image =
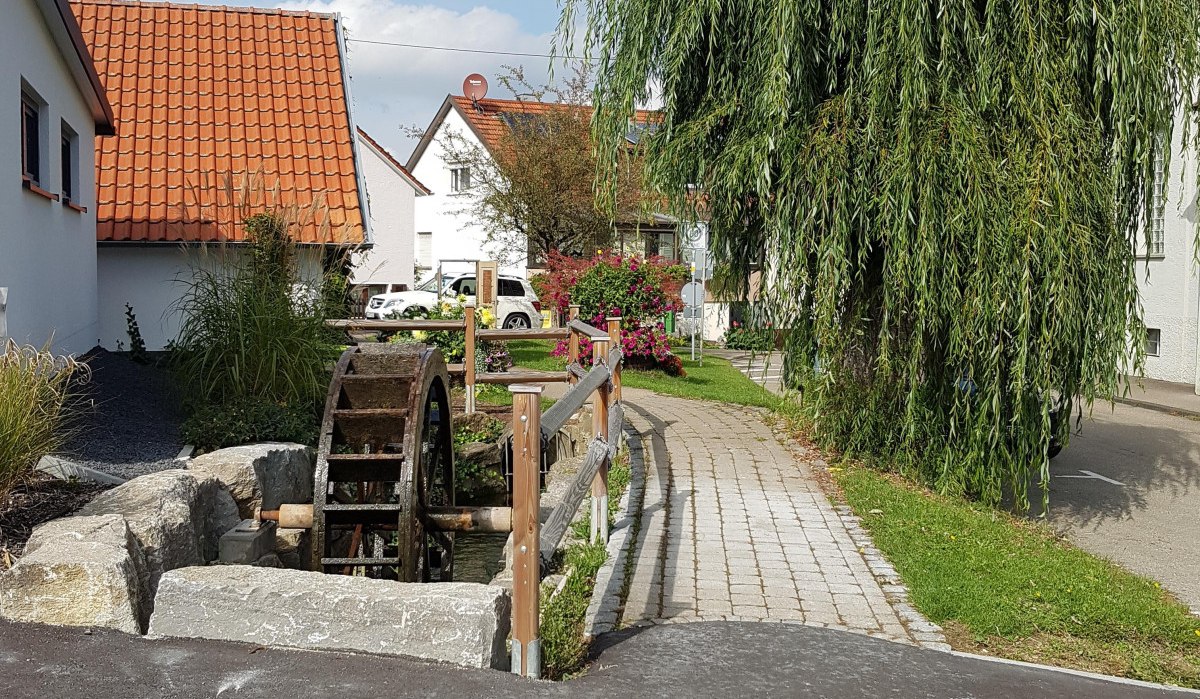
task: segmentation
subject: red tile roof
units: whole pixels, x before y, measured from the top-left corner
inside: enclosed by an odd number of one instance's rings
[[[328,209],[327,220],[303,224],[293,235],[303,243],[360,243],[364,240],[363,219],[336,17],[305,12],[112,0],[72,0],[72,4],[118,117],[119,136],[97,141],[98,240],[159,243],[241,241],[240,219],[223,185],[232,178],[235,190],[252,173],[260,173],[268,191],[278,189],[280,202],[304,207],[323,200]]]

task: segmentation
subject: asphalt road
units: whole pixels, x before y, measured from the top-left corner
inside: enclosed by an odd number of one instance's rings
[[[1096,406],[1092,417],[1083,419],[1080,432],[1072,437],[1069,445],[1051,464],[1050,522],[1081,548],[1108,558],[1133,571],[1161,582],[1191,607],[1200,611],[1200,420],[1120,404]]]
[[[501,671],[463,669],[406,659],[272,649],[226,642],[172,639],[150,640],[111,631],[0,623],[0,698],[79,697],[105,699],[224,697],[303,698],[424,696],[441,697],[685,697],[689,699],[753,696],[847,699],[904,698],[1006,699],[1017,696],[1063,699],[1139,699],[1198,696],[1194,693],[921,649],[842,631],[776,623],[697,623],[637,628],[599,637],[596,659],[586,676],[564,683],[534,682]]]

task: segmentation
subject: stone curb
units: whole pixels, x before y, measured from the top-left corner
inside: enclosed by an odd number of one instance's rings
[[[606,559],[597,572],[592,595],[584,620],[584,638],[589,641],[599,635],[616,629],[619,619],[628,557],[635,540],[633,535],[644,499],[646,464],[645,450],[641,435],[627,423],[624,428],[626,445],[629,455],[631,476],[629,486],[623,495],[619,507],[620,516],[610,530]]]
[[[45,455],[36,466],[36,470],[64,481],[75,479],[111,485],[121,485],[129,479],[109,474],[54,455]]]
[[[1200,411],[1137,399],[1121,397],[1116,397],[1114,401],[1122,404],[1172,415],[1194,418],[1200,418]]]

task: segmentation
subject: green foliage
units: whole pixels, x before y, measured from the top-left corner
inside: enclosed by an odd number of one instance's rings
[[[936,624],[961,623],[976,639],[996,648],[1045,645],[1048,638],[1071,649],[1058,659],[1070,664],[1084,662],[1085,653],[1107,659],[1106,670],[1144,680],[1200,687],[1200,622],[1157,585],[1059,540],[1049,528],[1020,520],[979,505],[928,494],[868,469],[852,468],[842,472],[832,468],[848,502],[909,587],[914,604]]]
[[[311,404],[284,405],[252,397],[221,402],[198,404],[181,426],[181,435],[186,442],[206,451],[255,442],[278,441],[315,444],[319,435]]]
[[[55,356],[46,347],[40,350],[31,346],[20,346],[9,339],[0,354],[0,502],[10,489],[30,476],[39,460],[59,447],[66,436],[65,423],[70,413],[69,398],[71,390],[79,383],[88,379],[87,367],[68,356]]]
[[[930,3],[920,0],[697,3],[686,0],[568,0],[561,25],[568,40],[579,10],[589,12],[588,43],[600,61],[593,125],[603,176],[619,160],[634,107],[657,84],[663,98],[662,127],[644,141],[648,178],[686,214],[696,202],[688,193],[701,189],[711,242],[731,281],[746,290],[753,266],[761,266],[764,304],[776,326],[793,330],[788,346],[822,443],[892,457],[943,493],[964,493],[994,503],[1011,490],[1024,505],[1030,478],[1050,479],[1045,447],[1051,434],[1049,395],[1063,395],[1068,410],[1122,391],[1130,337],[1141,337],[1133,242],[1162,205],[1168,176],[1156,183],[1156,158],[1170,164],[1174,117],[1196,103],[1200,72],[1200,2],[1192,0]],[[1061,420],[1055,436],[1065,444],[1069,421]],[[1134,343],[1133,369],[1141,365],[1142,348]],[[1193,146],[1200,132],[1192,129],[1183,139]]]
[[[191,433],[198,445],[214,446],[240,434],[263,435],[277,433],[307,434],[290,421],[305,414],[314,434],[330,379],[330,363],[338,354],[332,333],[325,327],[324,307],[320,296],[304,290],[321,288],[323,281],[303,278],[300,272],[301,252],[286,233],[290,224],[285,214],[275,212],[253,215],[246,220],[247,246],[243,249],[222,249],[194,264],[178,307],[182,315],[181,330],[173,348],[173,365],[184,391],[186,408],[195,413]],[[228,421],[215,417],[222,409],[232,413]],[[245,425],[245,420],[262,419],[263,424]]]
[[[464,361],[466,344],[464,331],[427,331],[398,332],[389,339],[393,343],[420,342],[434,346],[440,350],[446,363],[459,363]],[[450,320],[460,320],[465,318],[465,297],[461,297],[457,303],[443,302],[429,310],[414,307],[407,309],[402,315],[393,314],[393,316],[411,319]],[[482,326],[479,314],[475,315],[477,328]]]
[[[770,328],[756,329],[735,321],[724,335],[724,346],[728,349],[757,351],[761,352],[773,349],[775,338],[775,331]]]
[[[150,360],[147,351],[143,338],[132,307],[129,303],[125,303],[125,312],[127,327],[127,332],[130,342],[130,359],[136,363],[141,364],[148,364]]]
[[[562,591],[552,598],[547,594],[543,594],[543,602],[540,614],[540,629],[542,648],[542,665],[545,676],[553,680],[561,680],[578,671],[585,661],[588,647],[583,635],[583,625],[595,582],[595,575],[608,556],[602,544],[585,545],[580,543],[567,549],[563,568],[568,571],[566,582]]]

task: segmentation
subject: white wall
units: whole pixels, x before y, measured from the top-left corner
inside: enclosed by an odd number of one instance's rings
[[[416,232],[432,231],[433,263],[436,268],[438,260],[453,259],[494,259],[493,252],[485,242],[486,232],[479,226],[473,224],[468,214],[455,214],[459,210],[469,207],[471,194],[458,194],[451,192],[450,164],[446,162],[446,150],[443,144],[447,131],[456,132],[473,144],[481,145],[470,128],[456,110],[452,108],[412,171],[413,176],[431,190],[433,194],[416,199]],[[500,267],[502,273],[524,276],[526,272],[526,256],[520,256],[518,263]],[[474,269],[469,265],[446,265],[444,272],[451,273]]]
[[[373,237],[373,247],[359,256],[352,278],[353,284],[407,284],[411,288],[414,283],[415,217],[414,206],[416,191],[405,177],[370,143],[359,137],[361,164],[368,194]]]
[[[6,1],[0,28],[0,287],[9,287],[7,318],[8,335],[19,342],[41,346],[52,337],[56,351],[83,352],[95,345],[100,332],[96,321],[97,300],[94,155],[95,121],[53,40],[42,16],[31,0]],[[65,120],[78,136],[78,202],[89,209],[84,214],[21,188],[21,129],[18,110],[23,78],[47,105],[43,110],[44,138],[42,169],[43,188],[58,194],[60,187],[60,124]]]
[[[99,248],[98,260],[100,344],[108,350],[117,350],[119,342],[128,351],[129,343],[125,314],[125,303],[132,305],[146,348],[152,351],[163,349],[167,342],[177,337],[182,321],[177,305],[187,289],[182,282],[190,279],[194,267],[219,265],[230,256],[235,258],[239,253],[236,248],[224,249],[216,247],[201,248],[164,244],[157,245],[120,247],[104,246]],[[321,255],[319,250],[305,248],[301,255],[301,277],[314,281],[320,277]]]
[[[1165,248],[1163,256],[1138,260],[1137,275],[1146,327],[1161,330],[1160,357],[1147,357],[1145,373],[1148,378],[1193,384],[1200,390],[1196,367],[1200,361],[1197,332],[1200,294],[1200,275],[1194,253],[1197,207],[1196,172],[1195,154],[1183,154],[1180,132],[1183,126],[1177,123],[1169,180],[1169,190],[1164,217],[1164,238]]]

